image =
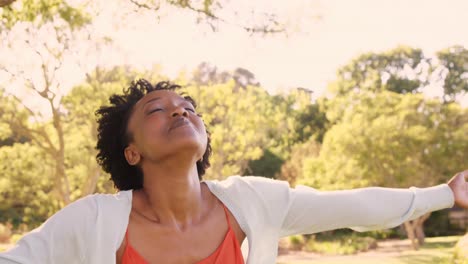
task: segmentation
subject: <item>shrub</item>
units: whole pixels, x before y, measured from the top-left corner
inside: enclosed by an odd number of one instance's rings
[[[302,250],[305,244],[305,240],[303,236],[301,235],[294,235],[289,237],[290,247],[291,250]]]
[[[369,250],[377,247],[377,242],[375,238],[369,237],[364,237],[353,234],[352,235],[340,236],[341,237],[329,238],[324,240],[312,239],[308,240],[304,248],[307,251],[329,254],[342,254],[340,255],[353,254]]]

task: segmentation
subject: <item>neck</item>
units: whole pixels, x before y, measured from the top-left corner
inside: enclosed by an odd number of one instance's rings
[[[200,220],[203,210],[203,199],[202,190],[198,175],[196,164],[194,163],[184,166],[179,163],[172,166],[165,164],[151,164],[147,166],[142,166],[144,177],[144,184],[141,192],[145,209],[161,223],[177,226],[182,229]]]

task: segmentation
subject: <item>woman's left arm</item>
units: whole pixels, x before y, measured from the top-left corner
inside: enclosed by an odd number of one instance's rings
[[[364,231],[394,227],[406,221],[414,219],[428,212],[439,210],[452,207],[454,203],[466,209],[468,202],[467,184],[465,180],[466,171],[455,175],[449,183],[427,188],[420,188],[398,189],[374,187],[350,190],[336,191],[319,191],[308,187],[302,186],[290,189],[289,202],[281,230],[281,236],[286,236],[296,234],[314,233],[341,228],[351,228],[357,231]]]

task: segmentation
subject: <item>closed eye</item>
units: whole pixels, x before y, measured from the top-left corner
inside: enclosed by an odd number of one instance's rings
[[[195,110],[191,108],[185,108],[186,110],[191,112],[194,113],[195,113]]]
[[[160,108],[156,108],[151,110],[147,113],[149,114],[160,111],[164,110]]]

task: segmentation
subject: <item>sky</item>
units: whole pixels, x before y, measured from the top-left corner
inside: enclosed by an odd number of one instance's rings
[[[221,25],[218,32],[211,32],[202,25],[194,24],[192,19],[184,13],[180,12],[162,18],[159,24],[154,24],[154,18],[141,16],[140,19],[146,19],[147,26],[142,26],[142,21],[135,21],[136,26],[129,30],[124,30],[115,36],[127,56],[126,61],[135,65],[150,65],[158,62],[169,76],[174,76],[182,69],[190,70],[203,61],[207,61],[224,70],[232,70],[240,66],[253,72],[264,87],[271,91],[293,87],[304,87],[314,90],[317,95],[323,94],[328,83],[333,80],[337,69],[361,53],[372,51],[383,51],[404,45],[420,48],[427,54],[433,54],[437,51],[453,45],[462,45],[468,48],[468,1],[397,0],[387,1],[378,0],[276,1],[267,1],[257,0],[258,5],[266,7],[272,3],[279,10],[284,10],[283,14],[295,17],[294,25],[299,24],[301,32],[287,36],[282,35],[266,36],[252,36],[235,26]],[[432,95],[439,95],[440,91],[425,91]],[[316,14],[322,19],[310,19]]]
[[[89,57],[103,64],[129,64],[139,68],[148,68],[155,64],[161,64],[164,73],[173,78],[182,70],[192,71],[200,62],[208,62],[223,70],[233,70],[238,67],[243,67],[253,72],[263,87],[272,92],[283,90],[293,87],[303,87],[313,90],[317,97],[324,93],[328,83],[333,80],[337,69],[361,53],[372,51],[380,52],[404,45],[420,48],[427,54],[433,54],[437,51],[453,45],[462,45],[468,48],[468,1],[456,0],[439,1],[427,0],[394,0],[390,1],[378,0],[295,0],[288,1],[276,0],[236,0],[230,7],[239,10],[262,9],[276,11],[293,30],[288,36],[281,34],[265,36],[259,35],[251,35],[232,23],[219,23],[215,33],[205,23],[197,24],[191,13],[178,10],[167,9],[159,14],[160,18],[156,19],[154,13],[144,12],[121,14],[122,7],[115,1],[105,1],[105,7],[95,21],[95,31],[111,37],[117,48],[97,51]],[[63,79],[68,81],[68,87],[80,82],[84,76],[76,74],[77,69],[71,66],[62,72]],[[431,96],[440,95],[440,90],[431,88],[424,92]],[[462,105],[468,106],[468,96],[462,99]],[[224,11],[229,14],[229,7]]]

